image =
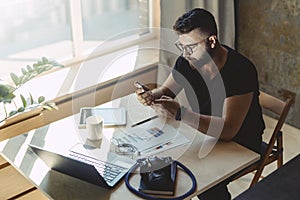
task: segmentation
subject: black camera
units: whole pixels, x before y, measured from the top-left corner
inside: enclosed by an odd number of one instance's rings
[[[172,166],[172,162],[173,162],[171,157],[149,157],[151,158],[147,158],[141,159],[139,160],[140,166],[140,170],[141,180],[146,184],[151,187],[151,186],[155,186],[162,185],[170,183]]]

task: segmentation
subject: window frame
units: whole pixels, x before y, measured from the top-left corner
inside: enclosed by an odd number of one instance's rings
[[[160,27],[159,17],[160,15],[159,8],[160,0],[149,0],[148,4],[149,8],[149,28],[149,33],[142,35],[137,39],[130,39],[130,37],[126,37],[116,41],[112,43],[111,47],[107,48],[100,52],[93,53],[92,56],[83,52],[87,50],[82,47],[84,42],[83,34],[83,30],[82,23],[77,23],[78,21],[82,21],[82,13],[80,4],[81,0],[69,0],[70,4],[70,16],[72,31],[71,30],[72,35],[73,47],[73,55],[72,59],[63,62],[65,66],[84,60],[88,59],[92,59],[109,53],[127,48],[134,45],[148,41],[152,39],[159,38],[159,31],[155,29],[151,29],[151,27]]]

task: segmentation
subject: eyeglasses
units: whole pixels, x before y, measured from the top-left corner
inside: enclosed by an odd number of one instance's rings
[[[112,137],[111,142],[113,145],[116,153],[120,155],[124,155],[133,156],[135,154],[140,155],[140,153],[137,148],[133,145],[128,143],[122,143],[119,139],[113,138]]]
[[[207,38],[204,39],[198,42],[192,44],[186,45],[181,44],[178,39],[175,43],[175,46],[182,52],[184,52],[189,55],[192,55],[196,49],[196,48],[198,45],[199,44],[205,41]]]

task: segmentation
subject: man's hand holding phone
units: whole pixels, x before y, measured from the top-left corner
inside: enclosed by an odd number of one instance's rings
[[[153,105],[155,99],[150,89],[145,85],[144,85],[137,81],[135,81],[134,84],[137,89],[136,91],[135,91],[137,95],[137,99],[144,105],[148,106]]]

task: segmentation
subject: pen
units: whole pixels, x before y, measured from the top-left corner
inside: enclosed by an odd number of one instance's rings
[[[143,154],[147,154],[154,151],[161,149],[167,146],[172,144],[172,142],[170,141],[165,143],[150,149],[148,149],[144,152],[143,153]]]
[[[135,127],[136,126],[144,123],[156,118],[158,118],[158,115],[151,117],[147,119],[143,120],[132,125],[131,127]]]
[[[173,143],[170,141],[162,145],[160,145],[156,147],[155,146],[155,150],[157,150],[169,145],[169,144]]]

